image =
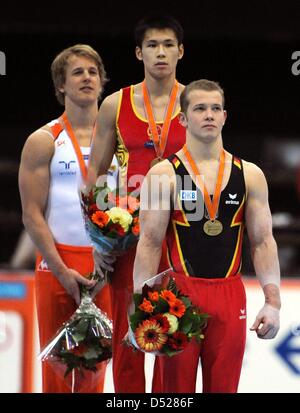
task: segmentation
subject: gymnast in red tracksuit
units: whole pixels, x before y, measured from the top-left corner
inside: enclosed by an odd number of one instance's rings
[[[203,392],[237,392],[245,346],[246,330],[246,297],[240,274],[243,231],[246,224],[250,242],[254,267],[265,297],[265,304],[259,312],[251,329],[256,331],[258,338],[268,339],[275,337],[279,328],[280,295],[279,288],[280,274],[276,243],[272,235],[272,225],[268,199],[267,185],[262,171],[254,164],[241,160],[224,150],[221,133],[227,115],[224,109],[224,92],[218,83],[203,79],[187,85],[180,99],[182,111],[180,119],[187,132],[185,146],[174,155],[150,170],[143,184],[140,203],[144,203],[144,193],[160,193],[156,200],[166,207],[158,211],[155,203],[140,213],[141,232],[134,267],[134,291],[139,292],[144,281],[156,274],[163,240],[166,235],[169,257],[175,270],[174,275],[178,288],[185,294],[209,316],[201,344],[191,341],[181,354],[170,357],[158,357],[161,375],[162,391],[170,393],[195,392],[199,357],[202,364]],[[151,177],[169,176],[169,187],[165,190],[154,186]]]
[[[92,148],[89,169],[89,182],[94,183],[98,175],[105,174],[115,152],[119,161],[122,180],[128,186],[128,190],[139,190],[142,180],[152,165],[171,155],[174,151],[178,151],[185,141],[185,129],[179,124],[178,115],[180,111],[179,96],[184,86],[178,83],[175,77],[178,60],[183,56],[182,29],[179,23],[171,17],[159,16],[155,18],[146,18],[139,22],[136,28],[136,57],[144,63],[145,77],[144,81],[121,90],[107,97],[103,102],[99,111],[98,122]],[[113,374],[115,391],[124,393],[145,392],[144,355],[140,353],[134,353],[131,348],[125,346],[122,341],[128,329],[127,314],[127,307],[129,295],[132,291],[132,279],[135,248],[133,248],[118,258],[113,266],[107,266],[102,257],[98,255],[98,265],[113,271],[111,289],[114,324],[113,339]],[[153,383],[153,391],[160,391],[158,376],[155,368]],[[165,251],[162,255],[160,268],[166,269],[168,265]]]

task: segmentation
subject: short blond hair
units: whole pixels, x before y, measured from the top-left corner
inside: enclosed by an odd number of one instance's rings
[[[55,90],[55,94],[60,104],[64,105],[65,101],[65,97],[64,93],[59,90],[65,82],[66,78],[66,70],[68,63],[69,58],[74,55],[77,56],[83,56],[92,60],[95,62],[98,69],[102,87],[106,84],[108,80],[104,66],[103,62],[99,54],[90,46],[86,44],[77,44],[65,49],[58,54],[53,61],[51,65],[51,73],[54,86]]]
[[[194,90],[214,91],[218,91],[221,94],[222,98],[222,104],[224,109],[225,104],[225,100],[224,91],[218,82],[213,81],[205,79],[201,79],[192,82],[185,87],[180,96],[180,101],[181,111],[186,114],[187,112],[188,107],[189,103],[189,99],[188,97],[191,91]]]

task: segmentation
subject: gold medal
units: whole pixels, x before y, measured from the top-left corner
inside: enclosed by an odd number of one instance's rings
[[[220,234],[223,230],[223,226],[221,222],[218,220],[210,220],[206,221],[203,227],[204,232],[208,235],[211,236],[216,236]]]
[[[158,157],[154,159],[150,162],[150,168],[151,168],[155,165],[163,160],[163,159]]]

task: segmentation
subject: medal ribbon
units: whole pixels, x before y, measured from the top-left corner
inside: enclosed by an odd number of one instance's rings
[[[61,119],[68,134],[70,138],[77,157],[78,162],[81,170],[82,178],[83,178],[85,182],[87,178],[87,169],[79,144],[72,127],[67,117],[66,112],[64,112],[60,119]]]
[[[162,158],[165,149],[172,116],[174,109],[179,88],[179,84],[177,80],[175,80],[170,96],[167,110],[165,118],[163,124],[161,132],[161,136],[159,136],[152,108],[151,102],[145,81],[142,82],[142,87],[144,103],[149,125],[151,132],[156,153],[159,158]]]
[[[215,190],[213,196],[213,201],[211,198],[204,183],[204,181],[200,174],[200,172],[195,162],[187,148],[186,143],[183,148],[183,151],[187,161],[191,168],[196,178],[196,182],[204,195],[204,199],[205,205],[211,221],[215,220],[219,204],[220,197],[223,178],[225,165],[225,152],[223,148],[220,155],[220,160]]]

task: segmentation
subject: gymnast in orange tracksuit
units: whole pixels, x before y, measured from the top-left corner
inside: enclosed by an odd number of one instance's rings
[[[41,348],[46,345],[65,321],[74,313],[80,301],[79,283],[91,287],[94,283],[83,277],[94,269],[92,248],[87,237],[81,212],[78,191],[86,174],[86,166],[89,156],[91,139],[98,110],[98,100],[106,80],[106,75],[102,61],[97,52],[88,45],[79,44],[64,50],[54,59],[51,67],[53,80],[59,102],[66,107],[63,115],[39,129],[29,136],[23,148],[19,177],[19,182],[22,204],[24,225],[39,251],[36,266],[36,297],[40,342]],[[62,376],[57,375],[47,362],[42,363],[43,393],[66,393],[72,390]],[[81,391],[88,392],[102,392],[106,364],[102,363],[100,376],[94,381],[94,373],[85,374],[85,381]],[[95,298],[95,303],[110,315],[110,296],[107,286]]]
[[[178,61],[183,56],[182,29],[179,23],[170,16],[158,16],[145,18],[141,20],[136,27],[136,57],[144,63],[145,77],[144,81],[121,90],[107,97],[100,107],[97,127],[92,149],[89,167],[89,183],[94,183],[98,175],[106,174],[107,169],[115,152],[120,164],[120,173],[129,190],[138,190],[143,178],[153,164],[167,157],[173,152],[179,149],[185,142],[185,129],[179,124],[178,115],[180,110],[179,101],[179,96],[184,86],[178,83],[175,76]],[[135,247],[116,260],[113,266],[106,267],[113,270],[111,289],[114,326],[113,337],[113,373],[115,392],[125,393],[145,392],[144,355],[125,346],[122,341],[128,329],[127,314],[128,297],[132,290],[132,278]],[[156,393],[160,391],[159,376],[154,368],[152,388]],[[165,249],[162,255],[160,268],[165,270],[168,266]],[[102,261],[98,265],[105,267],[106,262]]]

